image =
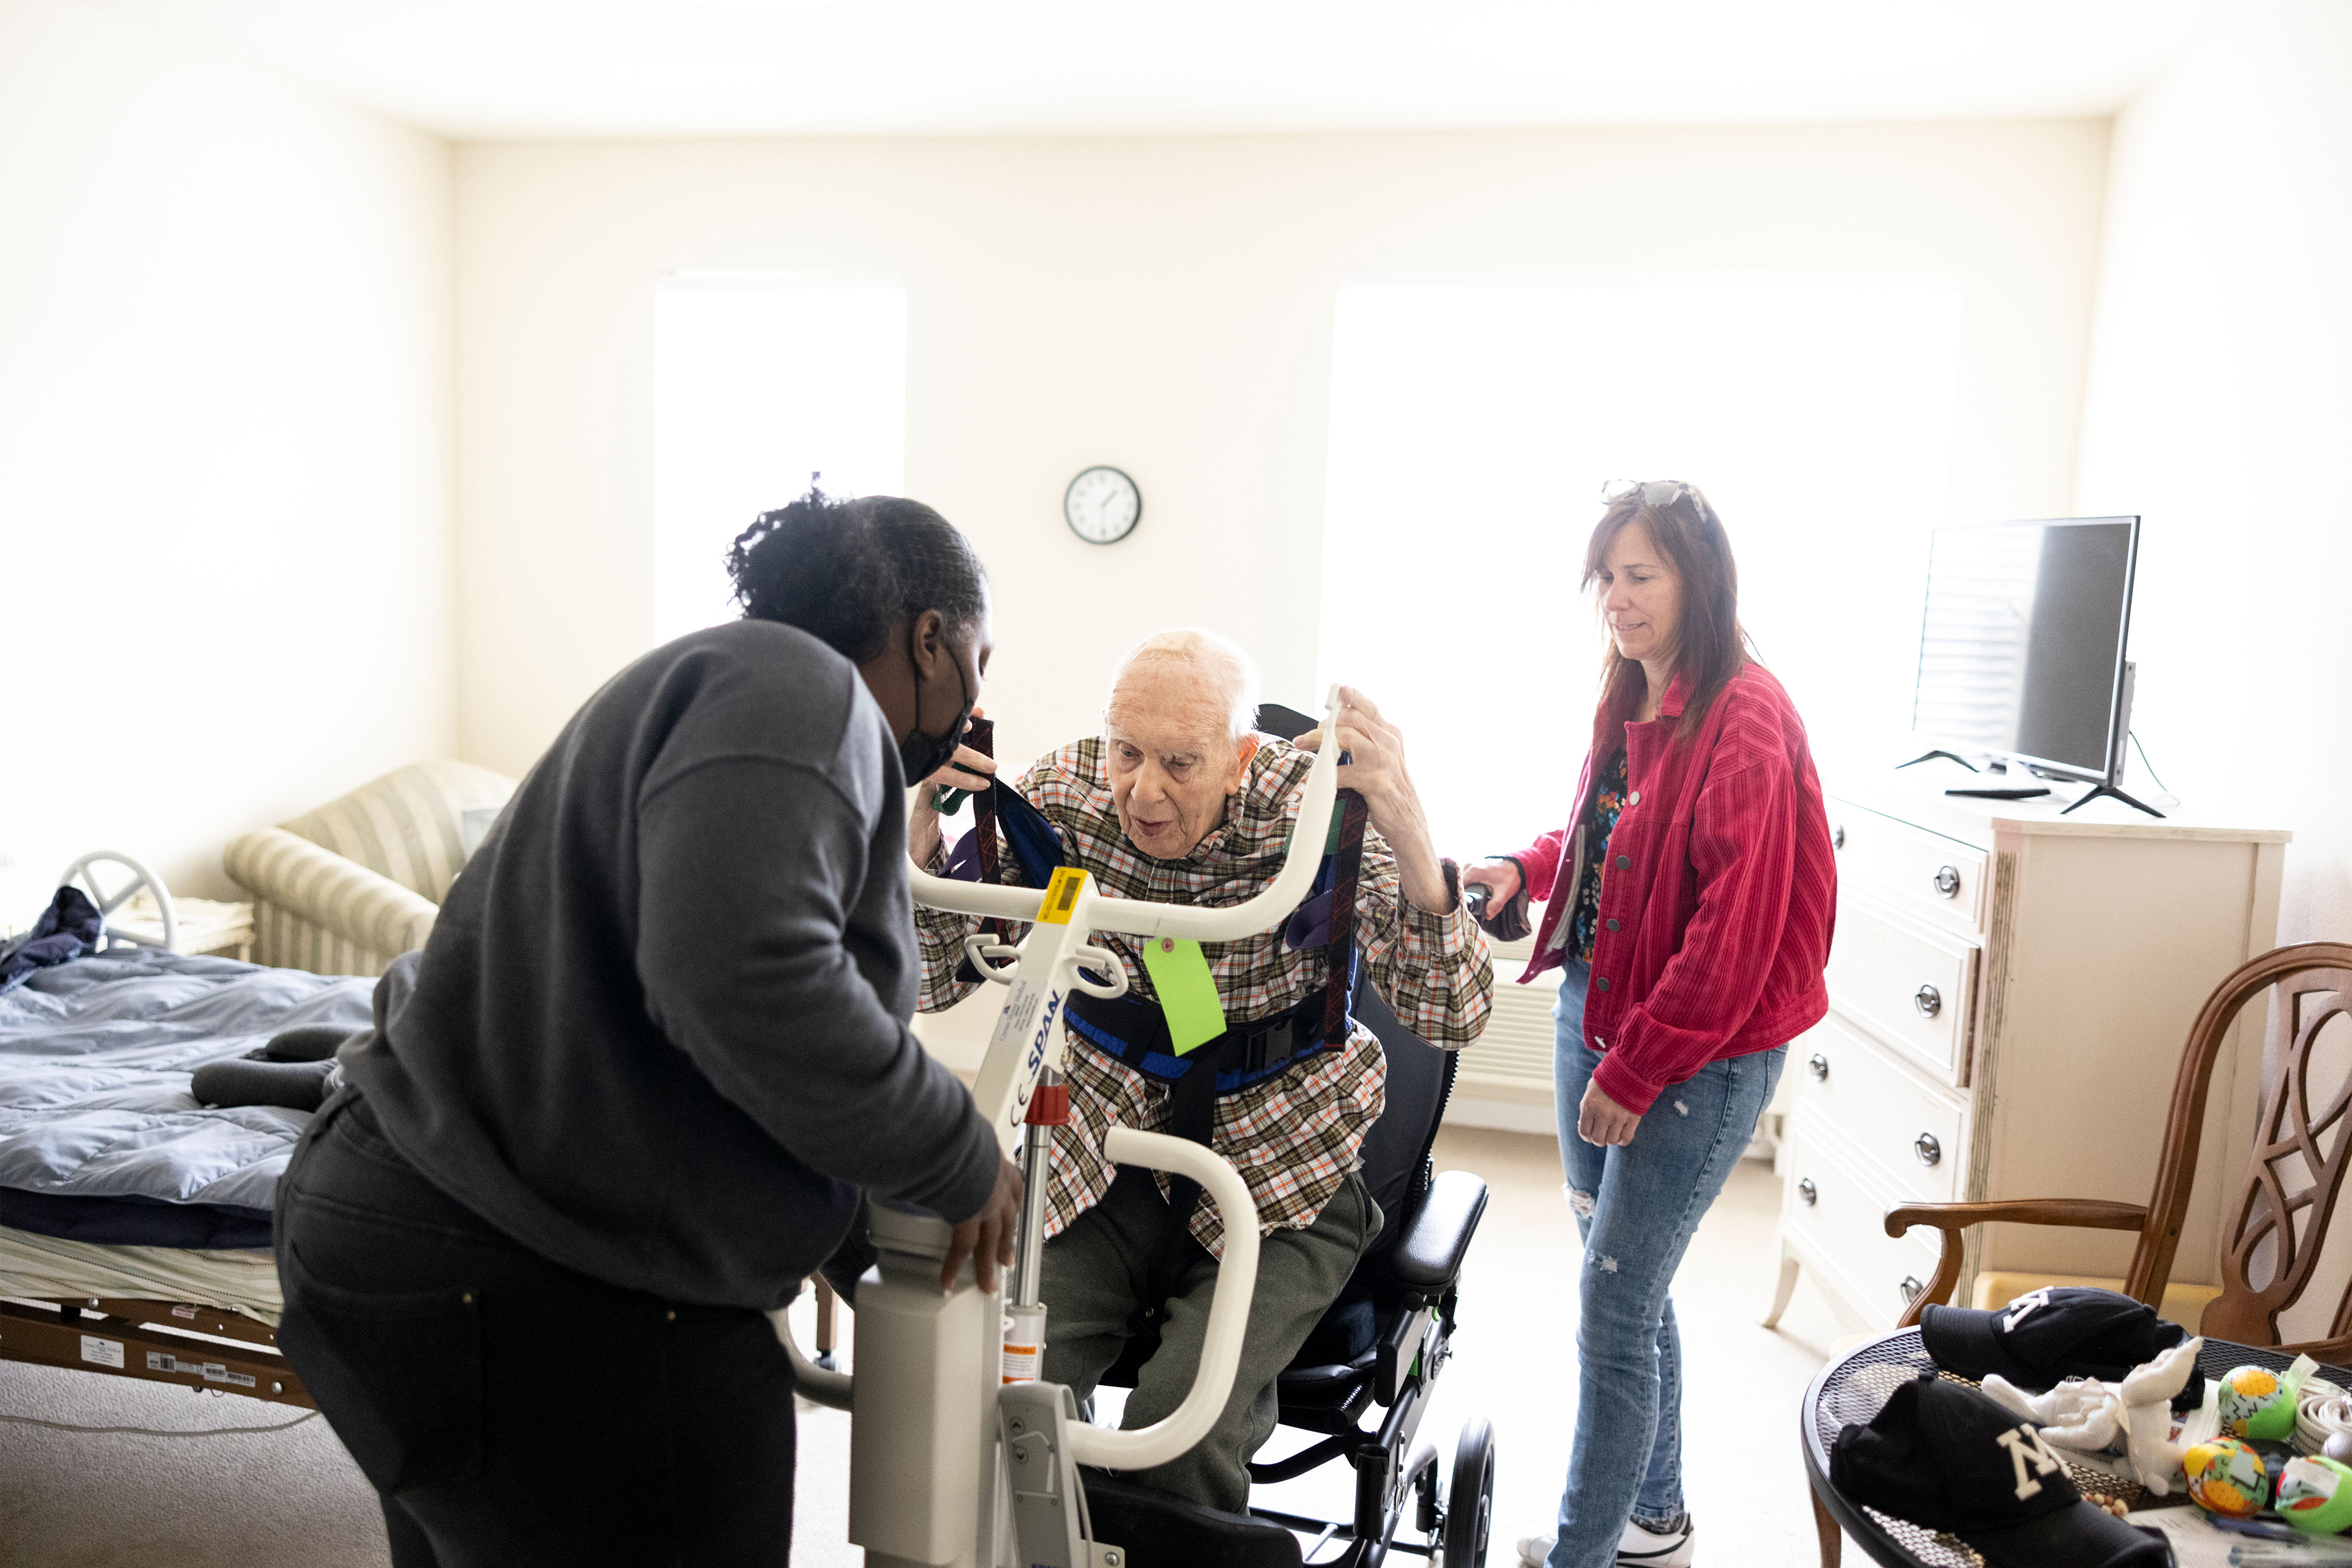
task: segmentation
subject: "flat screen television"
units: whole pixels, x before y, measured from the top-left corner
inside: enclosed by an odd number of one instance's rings
[[[2021,763],[2047,776],[2120,784],[2127,735],[2132,677],[2126,649],[2140,519],[2126,516],[1952,525],[1934,531],[1913,715],[1914,732],[1935,747]]]

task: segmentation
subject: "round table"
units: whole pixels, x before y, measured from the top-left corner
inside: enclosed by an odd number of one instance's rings
[[[1915,1327],[1864,1343],[1833,1361],[1811,1383],[1801,1407],[1801,1441],[1823,1538],[1823,1563],[1834,1564],[1833,1530],[1840,1527],[1876,1562],[1891,1568],[1984,1568],[1981,1556],[1958,1541],[1853,1501],[1841,1494],[1830,1480],[1830,1449],[1847,1424],[1868,1424],[1895,1387],[1937,1368]],[[2179,1490],[2162,1499],[2148,1495],[2137,1482],[2079,1464],[2061,1451],[2068,1473],[2080,1489],[2117,1498],[2131,1509],[2189,1505]],[[2199,1368],[2210,1379],[2249,1363],[2284,1372],[2294,1359],[2274,1350],[2208,1338],[2198,1355]],[[2319,1375],[2352,1388],[2352,1373],[2325,1366]]]

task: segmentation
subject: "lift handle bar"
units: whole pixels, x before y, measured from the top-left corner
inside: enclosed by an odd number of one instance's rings
[[[1170,1462],[1192,1449],[1211,1432],[1225,1405],[1236,1375],[1256,1273],[1260,1241],[1257,1210],[1245,1184],[1231,1163],[1201,1144],[1167,1135],[1114,1125],[1104,1137],[1104,1152],[1116,1164],[1134,1164],[1165,1171],[1193,1179],[1215,1204],[1224,1228],[1217,1274],[1199,1363],[1185,1398],[1166,1418],[1137,1430],[1112,1430],[1082,1424],[1070,1428],[1071,1451],[1078,1463],[1121,1470],[1145,1469]]]
[[[1081,1424],[1069,1429],[1073,1456],[1078,1463],[1121,1470],[1143,1469],[1168,1463],[1195,1447],[1214,1427],[1237,1373],[1261,1245],[1255,1207],[1246,1185],[1230,1163],[1201,1145],[1176,1137],[1113,1126],[1105,1136],[1105,1152],[1114,1163],[1162,1170],[1192,1179],[1215,1204],[1224,1228],[1221,1258],[1198,1366],[1187,1396],[1167,1417],[1140,1429],[1116,1431]],[[850,1410],[855,1375],[823,1370],[804,1359],[782,1310],[768,1315],[793,1363],[796,1391],[819,1405]]]
[[[1168,936],[1215,942],[1236,941],[1279,927],[1307,898],[1321,863],[1321,850],[1337,793],[1338,746],[1328,742],[1320,747],[1309,770],[1281,873],[1264,891],[1242,903],[1219,907],[1152,902],[1096,893],[1089,924],[1093,929],[1141,936]],[[1041,889],[948,879],[918,869],[909,872],[913,899],[919,905],[970,915],[1034,921],[1045,897]],[[1326,720],[1337,704],[1336,685],[1326,697]]]

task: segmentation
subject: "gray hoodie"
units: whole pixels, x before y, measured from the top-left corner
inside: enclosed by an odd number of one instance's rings
[[[909,1033],[920,977],[906,874],[904,789],[894,736],[853,665],[813,637],[774,622],[745,621],[691,634],[645,655],[589,700],[532,770],[449,892],[425,949],[397,961],[376,992],[377,1031],[346,1054],[347,1069],[394,1145],[434,1183],[517,1242],[573,1270],[672,1300],[765,1308],[781,1305],[843,1237],[860,1186],[961,1222],[983,1207],[995,1182],[998,1146],[967,1091]]]

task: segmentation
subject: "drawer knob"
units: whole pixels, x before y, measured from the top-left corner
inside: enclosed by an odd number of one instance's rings
[[[1915,1276],[1906,1275],[1899,1284],[1898,1289],[1906,1304],[1909,1304],[1916,1300],[1925,1288],[1923,1283]]]
[[[1815,1081],[1825,1081],[1829,1075],[1830,1066],[1826,1056],[1816,1052],[1808,1059],[1808,1068]]]
[[[1932,984],[1924,984],[1914,994],[1914,1004],[1923,1016],[1932,1019],[1939,1015],[1942,1005],[1942,999],[1937,987]]]
[[[1797,1184],[1797,1192],[1801,1202],[1809,1207],[1817,1204],[1818,1191],[1811,1178],[1801,1178]]]
[[[1934,879],[1934,888],[1940,896],[1948,899],[1955,898],[1961,885],[1960,874],[1956,867],[1946,865],[1937,869]]]
[[[1845,826],[1841,823],[1832,826],[1832,836],[1833,848],[1839,850],[1843,849],[1846,840]]]
[[[1940,1142],[1930,1132],[1922,1132],[1915,1141],[1913,1147],[1918,1159],[1923,1165],[1933,1167],[1939,1163],[1941,1156]]]

